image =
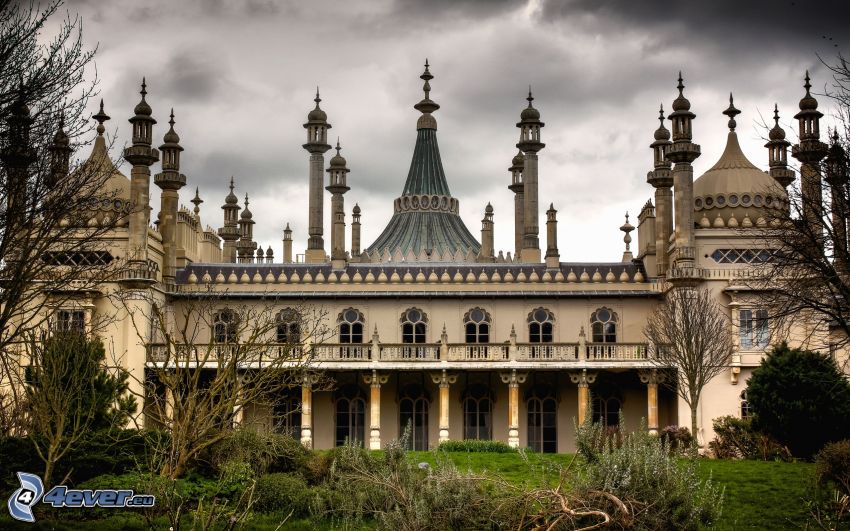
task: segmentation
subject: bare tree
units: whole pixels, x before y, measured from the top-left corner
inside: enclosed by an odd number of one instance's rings
[[[81,145],[81,136],[91,129],[84,110],[97,85],[93,76],[93,52],[83,48],[81,19],[65,15],[52,38],[43,34],[50,17],[59,17],[60,0],[43,6],[8,0],[0,0],[0,383],[16,405],[21,399],[21,365],[26,337],[48,326],[54,309],[94,289],[99,284],[117,273],[120,257],[110,255],[107,237],[116,226],[125,222],[131,205],[120,202],[107,185],[116,168],[108,156],[105,138],[98,137],[99,156],[81,164],[73,161],[73,154]],[[101,136],[106,115],[102,111],[94,117],[99,121],[98,131]]]
[[[177,478],[211,446],[225,438],[248,406],[263,405],[273,409],[288,390],[298,387],[313,365],[312,351],[301,345],[322,342],[329,335],[321,311],[304,307],[290,308],[272,298],[257,302],[234,302],[208,288],[205,292],[192,294],[164,306],[153,300],[149,301],[151,315],[130,314],[135,329],[141,341],[148,345],[149,368],[142,387],[147,422],[158,425],[170,435],[154,447],[152,469],[169,478]]]
[[[801,177],[787,186],[787,200],[775,201],[766,208],[764,221],[747,232],[766,242],[769,252],[746,283],[759,297],[769,313],[774,328],[787,334],[793,331],[809,348],[838,350],[850,346],[850,253],[848,249],[848,224],[850,220],[850,190],[847,151],[850,128],[850,66],[840,55],[834,64],[826,64],[833,74],[832,86],[823,90],[834,109],[835,127],[825,143],[807,133],[794,148],[794,153],[808,167],[798,168]],[[772,143],[785,138],[778,121],[769,134]],[[784,150],[791,144],[785,140]]]
[[[686,287],[677,287],[668,291],[665,302],[650,315],[644,329],[644,334],[656,347],[656,354],[648,359],[662,368],[674,367],[676,378],[665,381],[690,407],[692,434],[697,441],[697,410],[702,391],[708,382],[727,368],[731,360],[732,348],[730,322],[709,290]]]

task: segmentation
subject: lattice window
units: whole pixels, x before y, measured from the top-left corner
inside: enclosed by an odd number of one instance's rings
[[[765,263],[771,261],[775,251],[770,249],[716,249],[710,256],[715,262],[723,264],[741,263],[744,264],[754,264]]]
[[[110,264],[114,258],[108,251],[78,251],[76,252],[47,252],[42,255],[42,260],[50,265],[59,266],[75,266],[79,267],[98,266],[102,266]]]

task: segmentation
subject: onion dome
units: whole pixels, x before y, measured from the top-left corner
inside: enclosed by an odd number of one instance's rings
[[[846,184],[847,178],[847,156],[845,151],[839,140],[838,130],[835,129],[831,138],[832,142],[826,160],[826,168],[827,180],[834,186]]]
[[[665,141],[670,139],[670,131],[666,128],[664,124],[665,118],[662,104],[659,109],[659,118],[660,124],[658,128],[654,134],[654,139],[657,140]]]
[[[779,124],[778,105],[775,104],[774,115],[775,124],[773,128],[769,131],[769,140],[783,140],[786,138],[786,134],[783,128]]]
[[[325,122],[327,119],[327,114],[321,109],[319,104],[322,101],[319,94],[319,88],[317,87],[316,97],[314,99],[315,104],[316,102],[316,107],[308,113],[307,118],[308,122]]]
[[[528,105],[521,113],[521,121],[532,121],[540,119],[540,112],[532,106],[532,102],[534,99],[531,90],[530,85],[527,99]]]
[[[689,100],[684,96],[683,91],[684,87],[682,74],[680,70],[679,74],[677,87],[679,91],[679,95],[673,102],[672,107],[673,111],[689,111],[691,106]]]
[[[61,114],[59,122],[58,129],[53,139],[53,146],[69,147],[69,138],[67,134],[64,129],[65,124],[64,121],[64,114]]]
[[[359,204],[355,204],[355,205],[353,208],[353,214],[357,215],[361,213],[361,209],[359,206]]]
[[[485,208],[485,214],[493,214],[494,210],[491,204],[490,205],[489,201]]]
[[[340,143],[338,137],[336,148],[336,153],[331,159],[329,164],[332,169],[345,169],[347,164],[346,160],[340,153],[341,148]]]
[[[248,195],[246,192],[245,199],[245,204],[244,208],[241,213],[241,216],[240,216],[242,220],[251,220],[252,218],[252,214],[248,207],[249,203],[249,200]]]
[[[725,149],[717,162],[694,182],[693,189],[695,211],[710,218],[720,217],[725,226],[731,217],[742,219],[746,216],[755,219],[768,216],[767,210],[775,206],[776,201],[785,201],[787,196],[785,191],[772,176],[763,171],[750,162],[742,151],[735,130],[734,118],[741,112],[732,105],[730,98],[730,106],[722,113],[730,117],[729,124],[730,128]]]
[[[138,116],[145,116],[149,117],[152,113],[152,109],[146,101],[145,97],[147,93],[146,90],[146,82],[144,76],[143,78],[140,93],[142,97],[140,102],[136,106],[134,109],[135,114]]]
[[[514,156],[512,160],[512,166],[521,168],[524,167],[524,156],[521,150],[518,150],[518,154]]]
[[[165,144],[178,144],[180,140],[179,135],[175,131],[173,127],[175,123],[174,118],[174,112],[172,107],[170,114],[170,118],[169,123],[170,127],[164,136],[163,140]]]
[[[238,205],[238,199],[233,192],[234,188],[234,180],[232,176],[231,178],[229,188],[230,188],[230,192],[226,197],[225,201],[226,205]]]
[[[800,101],[799,106],[800,110],[814,110],[818,108],[818,103],[816,99],[810,94],[810,90],[811,86],[809,73],[807,69],[805,76],[805,80],[804,87],[806,89],[806,93]]]

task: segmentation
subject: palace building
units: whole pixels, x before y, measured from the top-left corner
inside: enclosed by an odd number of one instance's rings
[[[783,200],[796,175],[787,165],[788,142],[777,118],[764,155],[743,154],[735,131],[737,110],[730,99],[725,151],[710,169],[695,179],[692,163],[701,155],[681,75],[670,115],[660,109],[658,129],[647,131],[647,197],[634,199],[639,216],[623,224],[625,249],[619,261],[565,262],[557,246],[557,198],[540,203],[538,157],[545,156],[544,123],[530,92],[519,114],[517,148],[505,176],[505,185],[514,197],[514,249],[504,253],[494,249],[493,208],[484,207],[480,231],[464,224],[437,146],[437,103],[430,98],[432,75],[426,62],[423,99],[417,103],[416,137],[406,180],[385,184],[399,189],[390,221],[374,242],[360,242],[361,209],[345,205],[349,169],[340,147],[328,144],[329,121],[318,93],[304,125],[308,155],[309,223],[305,253],[294,254],[293,232],[286,223],[280,251],[255,242],[248,194],[241,203],[232,178],[222,206],[202,213],[197,188],[193,210],[179,205],[178,191],[193,180],[180,173],[181,146],[173,114],[159,150],[153,148],[153,111],[145,100],[145,84],[132,119],[132,142],[123,155],[131,167],[129,179],[115,168],[107,183],[117,199],[99,207],[95,215],[121,218],[109,243],[113,257],[127,257],[126,273],[99,292],[86,290],[55,312],[66,325],[84,327],[100,312],[120,317],[104,332],[126,368],[139,378],[161,361],[156,337],[141,342],[106,294],[121,289],[146,293],[135,301],[137,315],[149,315],[149,299],[175,309],[202,294],[221,294],[221,310],[207,332],[213,343],[228,343],[228,306],[273,299],[281,307],[276,342],[297,343],[312,356],[313,368],[333,380],[332,388],[313,389],[308,377],[278,409],[250,405],[237,415],[240,424],[293,432],[308,447],[329,448],[351,438],[377,449],[411,426],[413,448],[425,449],[447,439],[494,439],[544,452],[574,451],[575,424],[588,414],[612,426],[624,419],[626,429],[638,429],[643,418],[653,433],[669,425],[690,425],[689,407],[664,384],[665,373],[650,360],[655,348],[642,334],[647,318],[674,285],[708,287],[729,314],[735,350],[728,369],[707,385],[699,408],[700,441],[712,440],[712,418],[746,414],[746,380],[776,335],[769,314],[741,280],[765,256],[766,244],[746,229],[767,224],[766,208]],[[290,316],[305,308],[320,309],[331,336],[320,342],[307,342]],[[801,129],[817,133],[820,116],[807,78],[798,116]],[[87,164],[109,164],[103,122],[109,118],[100,106],[98,132]],[[148,201],[151,184],[162,188],[161,203],[152,221]],[[794,148],[794,156],[803,161],[808,144]],[[330,193],[330,212],[324,212],[324,192]],[[151,179],[151,170],[159,161],[162,170]],[[768,162],[768,172],[750,160]]]

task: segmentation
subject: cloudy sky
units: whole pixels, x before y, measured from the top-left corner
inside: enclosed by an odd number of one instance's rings
[[[339,135],[350,169],[346,212],[357,202],[363,210],[363,248],[378,236],[392,214],[392,200],[401,193],[412,155],[418,112],[411,107],[422,97],[420,76],[426,56],[432,64],[432,98],[442,106],[436,114],[444,168],[468,228],[478,236],[484,207],[489,200],[495,208],[496,249],[513,250],[513,201],[507,169],[516,150],[518,120],[530,84],[544,123],[540,170],[541,221],[550,201],[559,212],[559,244],[562,260],[619,260],[623,246],[620,227],[626,210],[635,215],[654,191],[645,181],[659,102],[669,110],[680,68],[696,115],[694,141],[702,145],[702,156],[695,164],[696,176],[712,166],[725,146],[726,118],[720,114],[734,91],[741,142],[752,163],[767,168],[759,120],[778,102],[784,124],[789,126],[802,93],[802,74],[809,68],[819,93],[831,82],[817,55],[831,61],[848,43],[841,40],[850,18],[847,1],[802,0],[738,1],[531,0],[527,1],[443,0],[310,1],[234,0],[69,0],[66,9],[83,17],[85,42],[98,48],[96,64],[111,131],[117,133],[115,152],[130,139],[129,123],[142,75],[147,77],[150,103],[159,122],[154,131],[157,140],[164,134],[169,108],[174,108],[184,151],[182,170],[189,180],[180,197],[187,205],[197,185],[203,198],[202,221],[220,227],[227,181],[234,175],[240,197],[248,192],[256,222],[255,239],[281,253],[282,230],[287,221],[293,227],[296,253],[306,248],[308,160],[303,125],[318,84],[335,140]],[[329,245],[329,197],[326,193],[326,249]],[[152,202],[158,206],[158,190],[153,186]]]

